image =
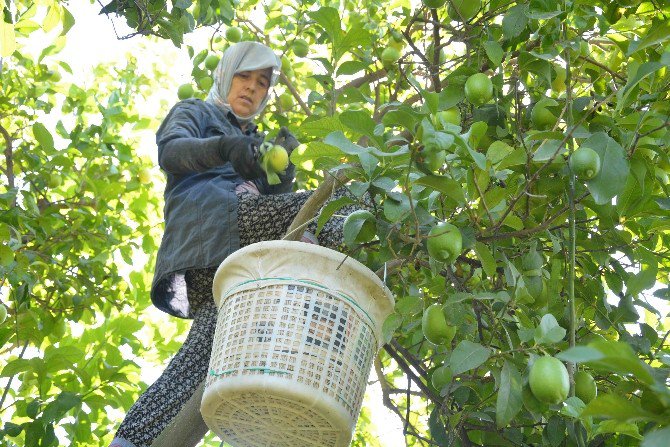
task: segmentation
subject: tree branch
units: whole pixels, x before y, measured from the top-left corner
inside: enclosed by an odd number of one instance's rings
[[[316,215],[318,211],[325,203],[332,194],[337,185],[343,184],[347,178],[346,174],[342,170],[334,174],[328,172],[325,179],[314,191],[301,208],[292,222],[283,239],[291,241],[298,241],[302,236],[304,229],[311,219]]]
[[[6,161],[6,166],[5,173],[7,180],[8,189],[13,189],[15,186],[14,165],[13,158],[13,140],[11,136],[7,130],[0,124],[0,134],[2,134],[5,140],[6,147],[4,152]]]

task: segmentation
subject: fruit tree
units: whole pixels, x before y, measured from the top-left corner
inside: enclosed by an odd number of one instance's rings
[[[345,251],[381,275],[396,297],[395,312],[385,321],[383,347],[374,364],[386,407],[398,416],[408,446],[666,446],[670,432],[670,286],[670,3],[665,0],[574,0],[394,1],[370,0],[314,1],[200,0],[150,3],[110,2],[102,8],[111,20],[124,20],[138,39],[168,39],[188,52],[193,64],[192,80],[180,95],[203,98],[207,92],[197,80],[212,75],[203,62],[229,44],[226,29],[239,28],[242,38],[264,41],[282,55],[282,71],[273,95],[288,98],[266,109],[258,124],[271,135],[285,124],[303,144],[290,155],[297,168],[297,187],[311,189],[338,172],[356,197],[372,197],[372,206],[348,220]],[[104,405],[126,410],[139,391],[137,365],[117,348],[140,357],[151,345],[157,364],[175,348],[171,343],[139,343],[136,313],[148,304],[146,293],[152,263],[122,279],[115,260],[129,256],[133,248],[153,257],[156,234],[146,207],[158,209],[161,193],[139,185],[138,174],[146,165],[117,130],[124,124],[156,126],[133,111],[146,92],[131,65],[114,76],[103,70],[98,74],[104,98],[52,76],[68,68],[52,59],[58,44],[42,58],[28,56],[3,32],[0,113],[4,154],[0,259],[3,282],[0,299],[9,312],[0,332],[5,392],[0,403],[3,441],[21,445],[56,445],[54,427],[73,444],[92,445],[91,431],[103,436],[114,424]],[[3,26],[23,38],[58,15],[60,27],[74,26],[64,3],[46,0],[48,15],[33,17],[28,2],[6,2]],[[375,445],[364,410],[352,445]],[[207,49],[184,45],[184,35],[195,30],[211,35]],[[44,114],[74,114],[78,122],[61,121],[49,129],[37,119]],[[440,224],[459,236],[431,254]],[[318,224],[350,202],[339,200],[324,208]],[[58,170],[63,183],[50,187],[49,177]],[[151,325],[142,336],[163,340]],[[71,334],[84,326],[83,347]],[[121,180],[109,191],[107,175]]]

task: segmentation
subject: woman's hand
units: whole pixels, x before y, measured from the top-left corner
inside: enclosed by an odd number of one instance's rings
[[[258,161],[259,157],[258,148],[262,142],[262,138],[253,136],[240,135],[234,136],[225,136],[221,137],[219,148],[219,152],[223,160],[231,163],[236,172],[240,174],[244,179],[251,180],[260,177],[265,174]]]
[[[275,139],[273,144],[282,146],[288,153],[290,155],[293,150],[298,147],[300,143],[295,137],[286,127],[282,126]]]

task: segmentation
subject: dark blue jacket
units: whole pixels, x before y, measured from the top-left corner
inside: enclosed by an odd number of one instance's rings
[[[167,176],[164,196],[164,233],[157,256],[151,293],[152,302],[160,309],[172,315],[184,318],[189,317],[189,306],[183,272],[188,270],[206,268],[218,266],[228,255],[239,248],[239,237],[237,223],[237,198],[234,188],[245,181],[220,154],[219,147],[222,136],[257,133],[257,127],[250,123],[244,133],[234,116],[223,112],[214,105],[197,99],[189,99],[176,104],[162,123],[157,133],[158,163]],[[270,186],[264,177],[254,180],[260,192],[266,194],[289,192],[292,187],[293,175],[284,177],[280,185]]]

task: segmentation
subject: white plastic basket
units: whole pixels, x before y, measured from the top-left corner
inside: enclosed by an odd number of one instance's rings
[[[349,445],[360,410],[372,361],[380,346],[382,323],[395,306],[391,293],[374,273],[357,261],[333,250],[315,245],[290,241],[269,241],[250,245],[230,255],[220,266],[215,275],[213,293],[219,311],[209,370],[201,405],[201,413],[208,427],[229,444],[236,447],[344,447]]]

